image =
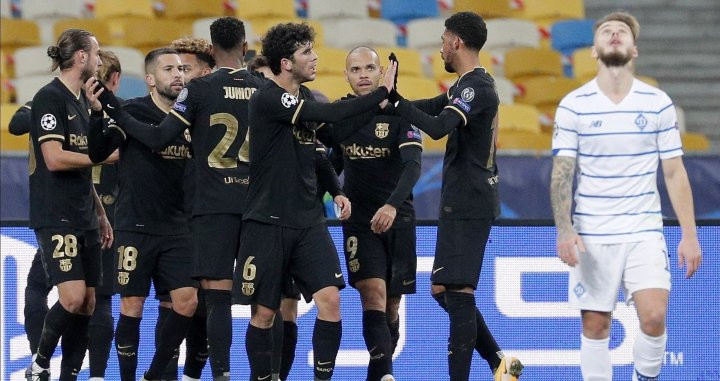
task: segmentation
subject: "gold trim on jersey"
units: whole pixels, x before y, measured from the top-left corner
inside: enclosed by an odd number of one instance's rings
[[[63,135],[57,134],[47,134],[49,135],[45,135],[38,138],[38,142],[43,142],[44,140],[53,139],[59,139],[63,141],[65,141],[65,137]]]
[[[156,107],[167,114],[172,110],[172,105],[167,105],[155,99],[154,92],[150,92],[149,95],[150,95],[152,100]]]
[[[315,130],[317,131],[318,130],[326,125],[326,123],[322,122],[324,123],[320,123],[319,126],[318,124]]]
[[[240,71],[245,70],[245,68],[236,68],[238,69],[226,67],[224,68],[231,69],[231,71],[227,74],[234,74]]]
[[[31,107],[27,105],[23,105],[22,107],[29,109],[31,109]]]
[[[462,118],[464,122],[463,126],[466,126],[468,123],[467,117],[465,115],[461,110],[456,107],[452,105],[448,105],[448,106],[443,107],[449,109],[456,111]]]
[[[184,123],[188,126],[191,126],[191,123],[188,121],[182,116],[174,110],[171,110],[169,114],[171,114],[177,117],[180,121]]]
[[[291,120],[291,124],[295,124],[305,101],[302,99],[301,99],[293,115]]]
[[[110,124],[109,126],[108,124],[108,128],[110,128],[118,130],[122,135],[124,140],[127,139],[127,135],[126,134],[118,125],[114,124]]]
[[[79,99],[82,92],[82,86],[81,88],[77,93],[77,94],[73,92],[71,88],[68,85],[60,76],[57,77],[62,84],[75,96],[76,100],[80,100]]]
[[[422,150],[422,144],[418,142],[406,142],[399,145],[398,148],[401,148],[405,146],[414,145],[419,146]]]

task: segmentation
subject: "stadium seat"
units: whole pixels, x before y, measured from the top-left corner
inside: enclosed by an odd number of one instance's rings
[[[554,77],[540,76],[542,77],[529,78],[521,82],[517,83],[518,94],[515,98],[515,103],[528,104],[533,105],[539,108],[548,105],[557,106],[562,98],[570,92],[580,87],[582,83],[576,80],[563,77]]]
[[[576,49],[593,46],[593,20],[563,20],[554,23],[551,28],[552,44],[552,48],[567,56],[571,55]]]
[[[520,0],[521,7],[516,16],[534,21],[539,24],[549,25],[556,21],[564,19],[581,19],[585,18],[585,8],[583,0]]]
[[[134,75],[142,78],[145,76],[144,63],[144,54],[140,51],[131,47],[107,45],[105,46],[101,46],[102,49],[113,52],[118,58],[120,62],[123,76],[128,75]]]
[[[494,53],[506,51],[507,49],[521,47],[538,48],[540,43],[540,38],[537,25],[533,21],[517,19],[506,18],[504,19],[492,19],[487,21],[488,37],[483,49]]]
[[[113,0],[95,0],[94,10],[95,14],[95,18],[100,19],[133,18],[151,19],[156,17],[155,16],[153,5],[153,0],[125,0],[121,1]]]
[[[7,0],[8,1],[0,1],[0,15],[3,19],[7,18],[11,18],[13,17],[11,7],[11,1]]]
[[[681,138],[683,146],[683,151],[696,151],[701,152],[710,150],[711,145],[709,139],[705,135],[697,133],[691,133],[687,132],[681,134]]]
[[[87,30],[94,34],[102,49],[104,45],[112,43],[112,35],[107,21],[96,19],[90,19],[74,18],[72,19],[63,19],[55,21],[53,25],[53,40],[56,41],[63,31],[71,28],[75,28]]]
[[[360,45],[377,46],[396,46],[396,32],[394,24],[390,21],[379,19],[347,19],[335,21],[323,21],[324,30],[333,31],[343,31],[340,33],[330,33],[325,36],[325,42],[328,46],[341,49],[350,49]]]
[[[29,20],[48,19],[71,18],[79,18],[83,16],[83,10],[85,6],[84,0],[55,0],[51,1],[43,0],[22,0],[22,17]]]
[[[539,134],[541,133],[541,128],[539,120],[540,115],[537,108],[531,105],[523,105],[519,104],[507,105],[501,104],[498,111],[499,117],[498,122],[499,134],[501,135],[506,131],[513,130]]]
[[[15,66],[15,78],[36,75],[51,75],[51,61],[47,54],[47,47],[43,46],[36,46],[17,49],[12,57],[14,61],[21,64]]]
[[[424,78],[412,76],[406,76],[400,73],[398,80],[398,90],[402,96],[410,100],[431,98],[440,94],[441,90],[438,86],[436,81]]]
[[[447,139],[447,135],[437,140],[432,139],[430,136],[423,132],[422,133],[422,137],[423,153],[444,153],[446,149]]]
[[[17,78],[15,79],[16,99],[16,103],[23,104],[29,101],[31,101],[39,89],[52,81],[54,77],[52,74],[46,74],[44,75],[36,75]]]
[[[504,60],[504,76],[514,82],[521,82],[528,78],[538,76],[563,76],[562,59],[560,53],[550,50],[527,48],[518,48],[509,50],[505,53]]]
[[[296,13],[294,0],[264,0],[260,1],[254,0],[237,0],[237,17],[243,20],[249,19],[270,18],[294,18],[298,17]]]
[[[144,80],[144,76],[140,77],[134,75],[128,74],[123,73],[120,78],[120,82],[118,90],[116,95],[123,99],[128,99],[148,95],[148,89],[147,85]]]
[[[3,103],[0,107],[0,150],[4,153],[10,151],[27,151],[29,148],[29,140],[28,135],[17,136],[10,134],[8,128],[10,121],[15,112],[23,105],[11,103]]]
[[[6,54],[9,54],[17,48],[27,46],[34,46],[40,44],[40,32],[37,24],[32,21],[16,19],[3,19],[0,23],[0,44],[6,52]]]
[[[498,135],[498,141],[497,146],[498,150],[521,150],[546,151],[551,149],[552,143],[552,135],[549,133],[536,133],[527,131],[507,130],[503,130],[501,129]]]
[[[260,44],[262,38],[271,27],[281,23],[299,23],[304,22],[313,28],[315,32],[315,39],[314,46],[319,47],[325,46],[326,40],[324,33],[324,24],[315,20],[305,20],[295,17],[291,18],[268,18],[252,19],[245,23],[250,24],[254,37],[255,41],[249,40],[249,42]]]
[[[400,71],[402,75],[422,77],[424,76],[420,54],[416,50],[396,47],[395,48],[385,47],[378,47],[376,50],[379,56],[382,67],[387,67],[389,60],[388,58],[391,52],[395,53],[400,64]]]
[[[174,19],[196,19],[210,17],[220,17],[224,16],[224,0],[205,0],[201,1],[193,0],[163,0],[164,6],[164,10],[162,14],[165,18]]]
[[[191,35],[192,29],[190,21],[174,20],[156,19],[151,22],[145,20],[133,18],[113,21],[117,25],[121,25],[123,33],[120,45],[132,47],[139,50],[145,54],[153,49],[166,46],[175,39]]]
[[[345,18],[368,18],[368,8],[366,2],[354,0],[308,0],[308,18],[319,20]]]
[[[509,0],[484,0],[480,1],[476,0],[454,0],[453,12],[470,11],[477,13],[485,19],[498,18],[504,18],[511,17],[512,14]]]
[[[381,4],[381,17],[399,24],[405,25],[408,21],[415,19],[439,17],[440,16],[437,0],[383,0]]]
[[[441,46],[441,36],[445,30],[443,18],[427,18],[409,21],[406,27],[407,33],[407,48],[424,50],[427,49],[431,49],[438,53]]]
[[[307,87],[314,90],[318,90],[326,96],[331,101],[337,100],[352,92],[352,91],[345,77],[341,75],[333,75],[327,74],[325,75],[319,76],[313,81],[304,83]]]
[[[498,95],[499,101],[501,105],[510,105],[514,104],[514,97],[515,87],[513,83],[505,78],[501,77],[494,77],[495,84]]]
[[[598,69],[598,64],[597,60],[591,56],[592,48],[588,47],[589,48],[581,48],[574,51],[571,56],[573,77],[583,82],[586,82],[595,77]]]
[[[344,75],[345,66],[345,62],[347,54],[346,50],[324,47],[319,47],[314,49],[316,54],[318,55],[317,74],[319,76],[323,76],[327,74],[334,75]]]

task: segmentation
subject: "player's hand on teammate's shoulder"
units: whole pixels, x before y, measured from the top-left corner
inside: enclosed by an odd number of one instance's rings
[[[701,249],[696,235],[692,237],[687,237],[683,236],[678,246],[678,264],[681,269],[685,265],[686,267],[686,278],[692,277],[699,267],[702,261]]]
[[[386,204],[379,208],[371,220],[371,229],[374,233],[378,234],[383,233],[387,231],[391,228],[395,218],[397,214],[397,210],[393,205]]]

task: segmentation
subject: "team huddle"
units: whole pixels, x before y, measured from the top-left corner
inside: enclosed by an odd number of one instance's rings
[[[10,128],[30,134],[31,225],[40,245],[28,279],[26,323],[33,359],[26,372],[27,380],[50,380],[50,360],[62,336],[61,380],[75,380],[89,349],[91,380],[103,380],[113,337],[122,381],[137,380],[141,318],[152,284],[160,301],[154,355],[141,380],[178,380],[178,348],[184,340],[187,348],[182,380],[199,380],[207,361],[214,380],[231,380],[232,304],[251,305],[251,317],[244,335],[251,381],[289,380],[297,339],[297,303],[301,297],[318,307],[312,340],[314,380],[331,380],[341,340],[340,290],[347,284],[327,224],[322,197],[329,192],[342,223],[344,252],[349,284],[359,292],[362,305],[362,332],[369,354],[367,381],[394,381],[392,357],[400,336],[398,310],[403,295],[416,293],[416,236],[412,189],[421,175],[422,131],[435,140],[447,136],[435,259],[432,272],[432,296],[449,317],[448,366],[450,380],[468,380],[475,351],[486,361],[495,381],[518,380],[524,369],[519,359],[504,354],[476,306],[475,293],[492,222],[499,216],[498,169],[495,161],[499,102],[493,79],[480,64],[478,54],[488,36],[483,18],[471,12],[458,12],[445,21],[441,53],[447,71],[459,75],[453,87],[434,98],[409,102],[398,91],[398,61],[392,54],[385,68],[374,49],[360,45],[347,53],[345,72],[352,94],[334,103],[321,102],[303,83],[315,80],[318,57],[313,50],[314,32],[306,23],[275,24],[263,37],[261,54],[244,63],[248,49],[243,22],[230,16],[215,20],[210,27],[211,41],[187,38],[148,52],[144,62],[149,95],[127,100],[115,97],[122,69],[115,54],[102,50],[91,32],[67,29],[47,52],[61,73],[15,115]],[[639,158],[629,168],[595,169],[610,140],[588,142],[584,114],[591,96],[607,91],[604,78],[633,63],[621,53],[599,54],[599,77],[561,102],[554,139],[553,206],[558,227],[558,255],[572,267],[569,296],[583,313],[583,377],[587,380],[611,380],[612,370],[607,352],[610,315],[621,280],[637,304],[646,348],[640,348],[634,379],[656,380],[661,367],[656,354],[664,350],[664,317],[670,280],[655,182],[658,154]],[[633,83],[632,98],[653,98],[645,123],[654,133],[632,157],[658,151],[666,175],[673,174],[669,191],[684,230],[680,253],[691,276],[700,263],[692,206],[672,104],[667,96],[622,72],[619,79]],[[634,48],[633,16],[616,12],[597,23],[596,50]],[[598,215],[606,196],[634,220],[607,227],[614,215]],[[576,196],[575,225],[569,219],[575,158],[582,173]],[[619,252],[612,268],[596,269],[599,256]],[[120,313],[115,324],[109,303],[114,293],[120,294]],[[619,274],[611,285],[592,283],[600,273]],[[58,288],[59,301],[47,309],[47,294],[53,285]],[[623,192],[633,203],[618,203],[612,192]],[[637,186],[619,179],[621,175],[638,180]],[[631,127],[619,116],[618,126]]]

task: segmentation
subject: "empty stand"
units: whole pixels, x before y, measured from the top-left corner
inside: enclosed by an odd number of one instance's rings
[[[317,71],[317,76],[323,76],[327,74],[336,75],[344,75],[345,66],[345,62],[347,54],[346,50],[324,47],[325,48],[320,47],[314,49],[318,56]]]
[[[441,18],[430,18],[426,19],[418,19],[410,21],[406,26],[407,32],[407,44],[408,48],[419,49],[436,49],[438,52],[441,46],[441,41],[440,37],[443,33],[445,29],[444,24],[444,20]]]
[[[500,104],[503,105],[510,105],[514,104],[514,96],[515,88],[514,84],[510,81],[503,77],[494,78]]]
[[[521,150],[525,151],[529,150],[538,151],[546,151],[551,149],[552,143],[552,136],[548,133],[535,133],[526,131],[508,130],[503,131],[501,130],[498,135],[497,149],[502,150]]]
[[[144,77],[139,77],[134,75],[128,74],[123,73],[120,78],[120,82],[118,90],[116,95],[123,99],[128,99],[148,95],[148,89],[147,85],[144,80]]]
[[[127,19],[113,21],[122,27],[123,34],[121,39],[123,45],[135,48],[141,51],[145,54],[151,50],[160,47],[168,46],[172,40],[182,37],[190,36],[192,32],[191,21],[156,19],[150,22],[140,19],[131,18]]]
[[[210,17],[220,17],[224,15],[224,0],[205,0],[201,1],[193,0],[162,0],[165,5],[163,16],[172,19],[196,19]]]
[[[394,24],[390,21],[378,19],[347,19],[336,21],[323,21],[324,29],[334,32],[325,35],[325,41],[328,46],[341,49],[350,49],[359,45],[378,46],[396,46],[396,32]]]
[[[47,54],[47,47],[43,46],[35,46],[17,49],[14,54],[14,61],[22,64],[20,64],[15,66],[15,76],[20,77],[38,75],[51,75],[51,61]]]
[[[401,73],[398,79],[398,91],[404,97],[411,100],[431,98],[440,94],[441,90],[438,86],[436,81],[424,78],[412,76],[406,76]]]
[[[521,7],[516,17],[519,17],[535,21],[539,24],[549,25],[556,21],[564,19],[581,19],[585,18],[585,9],[583,0],[520,0]]]
[[[562,61],[560,53],[550,50],[527,48],[510,49],[505,53],[504,62],[504,76],[514,82],[521,82],[528,78],[538,76],[562,76],[563,72]]]
[[[95,0],[94,10],[96,18],[101,19],[124,18],[142,18],[147,19],[155,17],[152,0],[124,0],[120,1],[116,0]]]
[[[681,134],[681,139],[683,146],[683,151],[692,151],[701,152],[710,150],[711,146],[709,139],[705,135],[698,133],[686,133]]]
[[[539,121],[539,117],[540,115],[536,107],[529,105],[516,104],[510,105],[506,105],[500,104],[498,112],[499,116],[498,123],[498,127],[501,135],[506,131],[514,130],[515,131],[523,131],[537,134],[541,133],[541,127]]]
[[[562,20],[554,23],[551,28],[552,44],[552,48],[567,56],[571,55],[576,50],[582,48],[593,46],[593,20]]]
[[[505,19],[492,19],[486,21],[488,32],[488,37],[483,49],[495,52],[500,51],[504,51],[511,48],[523,47],[538,48],[540,43],[540,38],[537,25],[533,22],[529,20],[507,18]]]
[[[98,19],[70,18],[72,19],[63,19],[55,21],[53,25],[53,45],[62,32],[68,29],[74,28],[87,30],[95,36],[102,48],[104,44],[112,44],[112,35],[107,21]]]
[[[412,76],[423,77],[423,71],[420,53],[415,50],[396,47],[393,48],[389,47],[378,47],[376,50],[379,56],[381,65],[386,68],[389,61],[388,57],[392,51],[396,54],[399,64],[400,75],[407,76]]]
[[[43,0],[22,0],[22,18],[33,20],[42,19],[75,18],[79,18],[83,16],[83,10],[85,6],[84,0],[55,0],[51,1]]]
[[[562,77],[549,77],[543,76],[541,77],[529,78],[517,84],[518,92],[514,102],[533,105],[540,108],[548,105],[557,106],[562,98],[570,92],[581,86],[581,82],[573,79]]]
[[[480,1],[476,0],[454,0],[453,12],[470,11],[477,13],[485,19],[496,18],[504,18],[511,17],[512,11],[509,0],[484,0]]]
[[[26,20],[14,19],[3,19],[0,23],[0,44],[6,53],[14,50],[20,47],[39,45],[40,43],[40,34],[38,26],[35,22]]]
[[[352,92],[350,87],[344,76],[340,75],[333,75],[328,74],[319,76],[313,81],[304,83],[307,87],[314,90],[318,90],[331,101],[337,100]]]
[[[101,49],[113,52],[118,58],[120,62],[123,76],[130,75],[141,77],[141,78],[145,76],[144,63],[144,54],[140,51],[131,47],[107,45],[105,46],[101,46]]]
[[[16,103],[23,104],[29,101],[31,101],[39,89],[49,83],[55,77],[51,74],[46,74],[44,75],[36,75],[17,78],[15,81],[16,97]]]
[[[399,24],[404,24],[413,19],[439,17],[439,10],[437,0],[383,0],[381,4],[381,17]]]
[[[354,0],[308,0],[308,17],[312,19],[322,20],[344,18],[368,18],[368,7],[366,2]]]
[[[586,82],[596,76],[598,68],[598,64],[597,59],[592,57],[592,48],[588,47],[575,50],[572,55],[572,68],[573,76],[582,82]]]
[[[29,147],[29,138],[27,134],[20,136],[15,136],[9,133],[8,127],[9,122],[14,114],[21,106],[20,104],[4,103],[0,106],[0,150],[4,153],[8,151],[27,151]]]
[[[297,17],[294,0],[264,0],[260,1],[256,0],[237,0],[237,16],[243,20],[247,19],[270,18],[295,18]]]

